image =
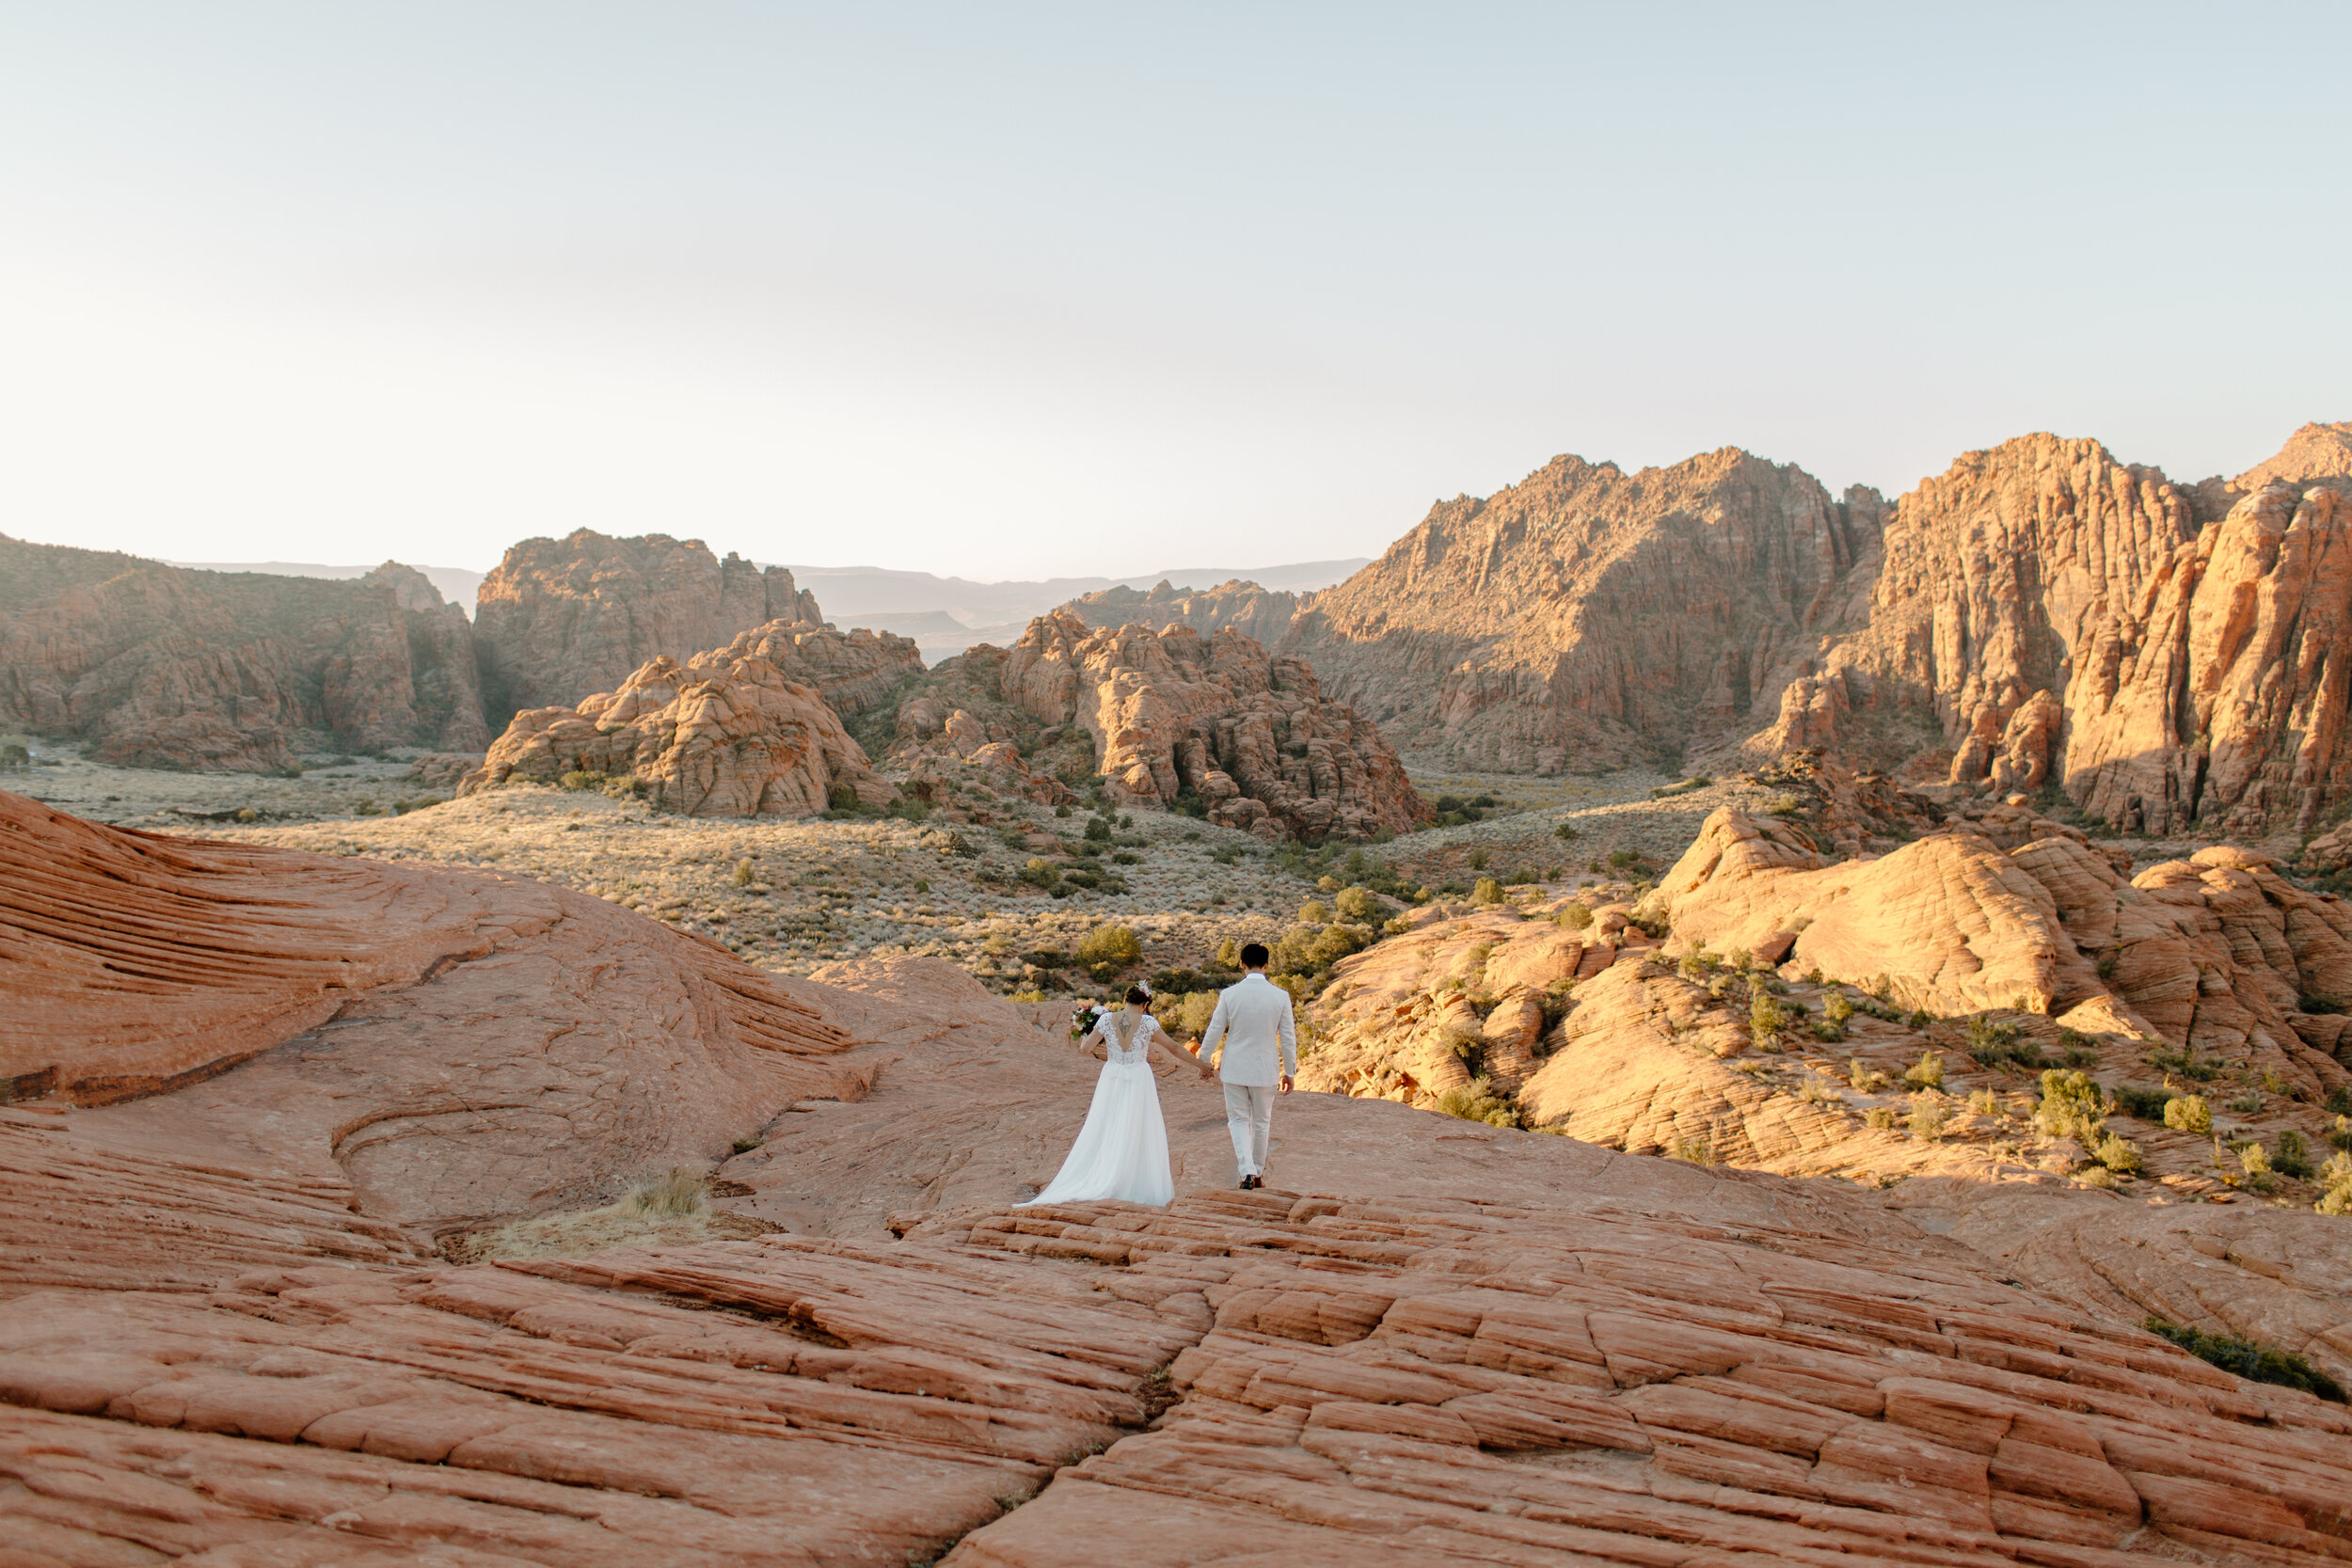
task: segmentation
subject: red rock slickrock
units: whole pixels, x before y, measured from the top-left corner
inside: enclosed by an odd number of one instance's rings
[[[689,816],[805,816],[827,809],[834,790],[847,787],[861,803],[885,804],[897,797],[893,787],[873,774],[868,758],[814,680],[830,678],[862,690],[887,681],[901,654],[921,665],[909,641],[862,630],[845,635],[830,628],[777,622],[739,636],[730,646],[698,656],[687,665],[660,656],[639,667],[616,691],[595,694],[573,707],[531,708],[516,715],[478,768],[460,782],[461,796],[516,782],[555,783],[574,771],[634,782],[657,807]]]
[[[291,767],[301,744],[370,752],[412,745],[477,752],[487,745],[469,622],[419,572],[391,562],[353,581],[179,568],[132,556],[28,544],[0,536],[0,729],[89,741],[96,759],[129,767],[260,772]]]
[[[638,668],[660,656],[683,660],[777,620],[821,625],[824,617],[813,594],[799,589],[789,570],[760,567],[732,553],[721,560],[700,540],[680,540],[660,533],[616,538],[582,528],[560,540],[539,536],[512,546],[477,591],[476,637],[491,722],[501,725],[517,710],[576,704],[592,693],[612,690]]]
[[[1300,659],[1270,656],[1257,641],[1230,628],[1206,639],[1186,626],[1095,630],[1072,614],[1057,612],[1035,620],[1002,661],[999,685],[1004,699],[1044,725],[1076,724],[1091,736],[1108,792],[1118,805],[1164,810],[1188,790],[1203,802],[1211,820],[1273,839],[1371,836],[1381,829],[1407,832],[1427,815],[1395,753],[1376,727],[1345,704],[1324,696],[1313,671]]]
[[[604,1127],[501,1143],[488,1122],[532,1114],[538,1095],[462,1076],[481,1063],[534,1061],[561,1037],[567,927],[723,969],[735,961],[621,911],[482,876],[431,873],[485,901],[530,894],[547,915],[399,993],[476,982],[469,1006],[419,1030],[294,1039],[202,1083],[123,1103],[0,1105],[0,1524],[11,1562],[728,1564],[750,1561],[1059,1565],[1099,1560],[1107,1541],[1137,1563],[1716,1562],[1826,1557],[1950,1564],[2337,1561],[2352,1535],[2352,1423],[2341,1405],[2227,1375],[2136,1326],[2140,1281],[2121,1270],[2097,1301],[2054,1299],[2027,1284],[2036,1258],[1999,1263],[1861,1195],[1462,1123],[1377,1102],[1294,1094],[1277,1117],[1277,1178],[1335,1191],[1234,1193],[1215,1090],[1178,1073],[1165,1089],[1182,1196],[1165,1211],[1111,1203],[1018,1209],[1083,1117],[1095,1068],[935,959],[852,965],[707,1009],[667,1003],[644,961],[605,968],[595,1005],[667,1020],[642,1069],[607,1052]],[[456,1214],[351,1168],[386,1115],[441,1117],[412,1156],[412,1181],[448,1193],[493,1176],[516,1213],[542,1206],[531,1170],[637,1117],[692,1117],[708,1085],[669,1071],[681,1050],[723,1053],[746,1009],[799,1032],[731,1061],[741,1105],[765,1104],[768,1140],[720,1167],[740,1211],[784,1227],[753,1239],[453,1265],[428,1250],[432,1230]],[[2271,1257],[2279,1215],[2206,1212],[2195,1229],[2224,1255]],[[157,1030],[218,983],[201,965],[151,963],[147,1007]],[[54,872],[94,902],[125,903],[136,889],[61,836]],[[286,909],[280,938],[323,945],[330,928]],[[280,855],[280,879],[302,885],[309,857]],[[83,827],[128,854],[144,840]]]
[[[1137,625],[1155,631],[1172,625],[1186,625],[1206,637],[1230,626],[1272,648],[1289,627],[1302,603],[1313,596],[1271,590],[1237,578],[1211,589],[1176,588],[1164,578],[1148,592],[1119,586],[1082,595],[1057,608],[1094,626],[1107,629]]]
[[[125,1101],[124,1118],[166,1122],[200,1103],[215,1127],[204,1136],[255,1148],[314,1137],[331,1142],[344,1175],[382,1215],[435,1228],[548,1206],[667,1158],[706,1159],[760,1120],[776,1094],[844,1092],[855,1075],[818,1060],[847,1044],[838,1032],[723,949],[582,895],[543,883],[104,829],[0,791],[0,941],[8,1006],[0,1015],[0,1080],[18,1097],[53,1091],[86,1105]]]
[[[1751,706],[1774,704],[1825,633],[1847,624],[1876,566],[1881,507],[1876,492],[1855,489],[1841,503],[1804,472],[1729,448],[1636,474],[1566,455],[1494,497],[1443,501],[1382,557],[1304,609],[1276,651],[1308,659],[1332,694],[1356,705],[1406,750],[1440,749],[1459,766],[1551,773],[1678,757],[1691,740],[1756,728]]]

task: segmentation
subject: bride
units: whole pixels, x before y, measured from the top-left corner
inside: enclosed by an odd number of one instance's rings
[[[1150,1055],[1155,1050],[1180,1066],[1196,1065],[1193,1058],[1174,1043],[1147,1010],[1149,991],[1138,985],[1128,990],[1122,1009],[1104,1014],[1080,1044],[1104,1062],[1084,1126],[1056,1178],[1027,1204],[1109,1199],[1165,1207],[1174,1196],[1165,1127]],[[1214,1076],[1209,1064],[1199,1063],[1202,1079]]]

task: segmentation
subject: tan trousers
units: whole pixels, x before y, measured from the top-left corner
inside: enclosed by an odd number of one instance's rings
[[[1247,1085],[1228,1083],[1223,1085],[1229,1131],[1233,1144],[1239,1176],[1263,1175],[1269,1148],[1271,1115],[1278,1091],[1275,1085]]]

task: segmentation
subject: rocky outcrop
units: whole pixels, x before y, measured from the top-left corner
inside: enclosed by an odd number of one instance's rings
[[[1188,626],[1205,636],[1231,627],[1271,648],[1288,629],[1301,605],[1313,595],[1272,591],[1237,578],[1212,589],[1176,588],[1164,578],[1146,593],[1121,585],[1083,595],[1058,607],[1091,626],[1107,629],[1137,625],[1155,631],[1173,625]]]
[[[1399,746],[1435,751],[1461,766],[1547,773],[1678,759],[1691,741],[1756,728],[1752,707],[1772,704],[1816,652],[1821,636],[1850,624],[1877,562],[1882,507],[1874,491],[1853,490],[1840,502],[1802,471],[1727,449],[1637,474],[1565,456],[1496,496],[1442,502],[1376,562],[1313,598],[1277,650],[1309,660],[1329,691],[1375,720]]]
[[[656,533],[617,539],[583,528],[560,540],[538,536],[513,546],[478,590],[475,628],[491,722],[502,725],[517,709],[573,705],[593,692],[613,689],[636,669],[659,656],[682,660],[773,622],[823,624],[815,596],[798,588],[789,570],[759,567],[731,553],[722,561],[702,542]]]
[[[1939,1210],[1924,1178],[1884,1195],[1654,1160],[1327,1095],[1286,1100],[1274,1179],[1334,1191],[1236,1193],[1215,1088],[1179,1074],[1169,1127],[1177,1202],[1013,1208],[1059,1161],[1098,1070],[944,964],[900,960],[782,983],[618,910],[508,879],[345,863],[280,852],[259,871],[296,901],[236,909],[225,929],[148,947],[136,974],[141,1019],[158,1032],[275,950],[334,952],[355,922],[337,897],[402,879],[484,905],[483,952],[355,995],[350,1015],[188,1087],[94,1108],[51,1098],[0,1111],[0,1531],[25,1562],[170,1557],[281,1562],[466,1561],[605,1565],[936,1560],[1075,1568],[1113,1540],[1147,1563],[1710,1559],[2094,1563],[2119,1551],[2216,1561],[2318,1560],[2341,1542],[2352,1419],[2307,1393],[2237,1380],[2144,1331],[2148,1311],[2233,1333],[2293,1323],[2324,1367],[2341,1362],[2344,1227],[2265,1210],[2158,1211],[2072,1296],[2018,1280],[2064,1279],[2066,1241],[2115,1227],[2115,1199],[2052,1190],[2036,1214]],[[666,1136],[722,1159],[714,1187],[755,1238],[451,1263],[429,1244],[450,1222],[541,1210],[556,1177],[634,1137],[631,1153],[677,1158]],[[49,875],[97,907],[122,910],[142,885],[81,856],[141,853],[152,839],[54,823]],[[366,936],[400,945],[411,912],[378,901]],[[48,923],[55,958],[103,930]],[[763,1020],[788,1032],[747,1051],[742,1032]],[[1938,1230],[1989,1234],[2000,1262]]]
[[[201,1082],[214,1137],[253,1151],[313,1139],[361,1208],[381,1221],[436,1231],[590,1199],[643,1169],[715,1157],[792,1095],[858,1092],[826,1059],[848,1043],[836,1030],[723,950],[594,898],[544,883],[107,830],[0,792],[0,945],[9,959],[0,1022],[0,1077],[17,1100],[47,1093],[82,1106],[144,1100]],[[167,1101],[124,1115],[167,1142],[174,1126]]]
[[[2157,470],[2121,464],[2095,442],[2036,435],[1969,455],[1896,504],[1866,627],[1834,643],[1784,695],[1780,723],[1750,741],[1755,753],[1800,740],[1998,794],[2058,784],[2089,812],[2126,831],[2308,832],[2352,786],[2344,721],[2352,643],[2352,548],[2344,541],[2352,515],[2352,437],[2344,426],[2306,426],[2277,457],[2226,484],[2175,485]]]
[[[1039,617],[1009,651],[980,647],[946,663],[898,710],[902,757],[944,750],[965,754],[985,742],[1079,731],[1092,739],[1096,767],[1117,806],[1158,810],[1196,802],[1210,819],[1277,841],[1408,831],[1426,815],[1393,752],[1376,728],[1345,705],[1324,697],[1312,671],[1297,659],[1270,657],[1257,641],[1230,628],[1204,639],[1186,626],[1094,630],[1071,613]]]
[[[517,781],[548,784],[577,772],[625,783],[662,809],[689,816],[805,816],[843,803],[887,804],[897,792],[872,773],[868,758],[818,687],[793,677],[823,668],[871,680],[872,663],[859,657],[906,640],[775,623],[684,665],[665,657],[649,660],[613,692],[594,695],[576,705],[518,712],[477,771],[466,776],[458,793],[470,794]]]
[[[97,759],[132,767],[258,772],[291,767],[299,750],[321,748],[372,752],[407,745],[479,752],[487,743],[468,621],[417,572],[392,562],[350,581],[185,569],[127,556],[0,540],[0,728],[88,741]]]

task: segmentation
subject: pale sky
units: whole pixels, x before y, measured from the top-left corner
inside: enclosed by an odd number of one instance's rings
[[[1246,565],[1379,552],[1441,496],[1491,493],[1565,451],[1636,467],[1729,444],[1896,494],[1971,448],[2049,428],[2191,479],[2256,463],[2305,420],[2352,418],[2342,63],[2352,55],[2352,6],[787,5],[783,4],[0,4],[0,532],[179,559],[423,562],[486,568],[513,539],[578,527],[694,535],[760,560],[872,564],[990,578],[1139,572],[1179,558]]]

